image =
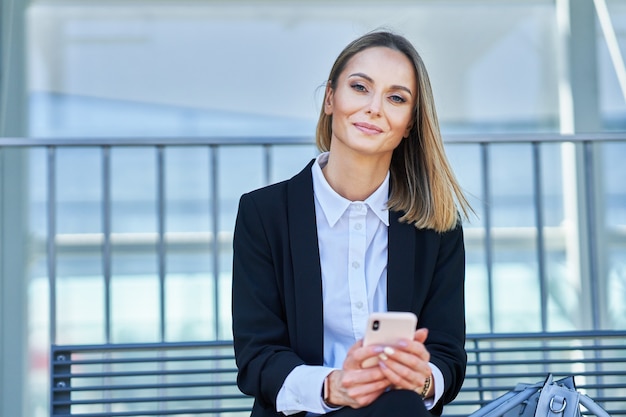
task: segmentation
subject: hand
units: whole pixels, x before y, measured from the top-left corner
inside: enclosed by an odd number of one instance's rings
[[[391,385],[379,367],[361,368],[361,364],[365,359],[379,355],[382,352],[383,348],[379,346],[373,346],[363,347],[361,340],[352,346],[348,352],[341,370],[336,370],[330,373],[326,380],[329,393],[327,400],[328,405],[333,406],[348,406],[352,408],[360,408],[369,405],[375,400]]]
[[[397,389],[404,389],[411,390],[421,393],[424,387],[425,381],[430,376],[432,381],[431,369],[429,365],[430,355],[424,344],[428,334],[428,329],[420,329],[415,332],[413,341],[404,341],[395,346],[385,347],[382,354],[379,355],[379,367],[387,380]],[[432,396],[434,381],[432,382],[426,397]]]

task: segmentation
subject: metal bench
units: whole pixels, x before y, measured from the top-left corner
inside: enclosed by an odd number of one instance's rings
[[[220,342],[52,346],[51,359],[51,417],[76,416],[162,416],[166,415],[189,416],[205,415],[248,416],[253,401],[239,392],[235,384],[236,372],[231,341]],[[465,416],[507,391],[520,382],[538,383],[549,371],[557,377],[574,374],[579,388],[597,401],[613,416],[626,416],[626,332],[584,332],[496,335],[468,335],[467,343],[468,361],[467,376],[461,392],[455,401],[446,407],[444,415],[448,417]]]

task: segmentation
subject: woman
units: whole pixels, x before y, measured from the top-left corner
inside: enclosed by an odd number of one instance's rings
[[[444,404],[451,401],[460,389],[465,374],[464,257],[463,236],[457,208],[466,214],[469,207],[445,157],[428,76],[420,56],[404,37],[379,30],[365,35],[350,43],[338,57],[329,75],[316,135],[317,144],[322,153],[294,178],[241,196],[234,237],[233,290],[233,327],[239,389],[255,398],[252,416],[313,415],[330,413],[337,416],[417,416],[440,415]],[[375,311],[413,311],[419,318],[414,338],[389,347],[362,345],[368,314]],[[378,366],[361,368],[363,360],[379,356]]]

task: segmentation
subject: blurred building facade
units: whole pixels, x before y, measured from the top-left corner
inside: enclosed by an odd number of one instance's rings
[[[0,0],[0,186],[0,415],[47,416],[47,356],[50,344],[82,344],[230,339],[230,246],[237,201],[242,192],[294,175],[316,152],[312,141],[325,79],[335,57],[347,42],[369,30],[384,27],[405,35],[416,45],[429,70],[449,157],[478,214],[466,224],[468,331],[475,333],[626,328],[626,41],[626,3],[618,0],[399,0],[390,2],[154,0],[120,1]],[[16,147],[20,139],[34,145]]]

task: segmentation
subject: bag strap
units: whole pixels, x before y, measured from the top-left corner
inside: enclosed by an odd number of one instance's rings
[[[584,407],[594,415],[598,417],[611,417],[609,413],[600,406],[591,398],[584,394],[580,394],[579,401]]]
[[[467,417],[500,417],[510,410],[514,408],[525,401],[537,392],[538,387],[534,385],[523,388],[521,391],[510,391],[473,413]],[[603,417],[607,416],[599,416]]]

